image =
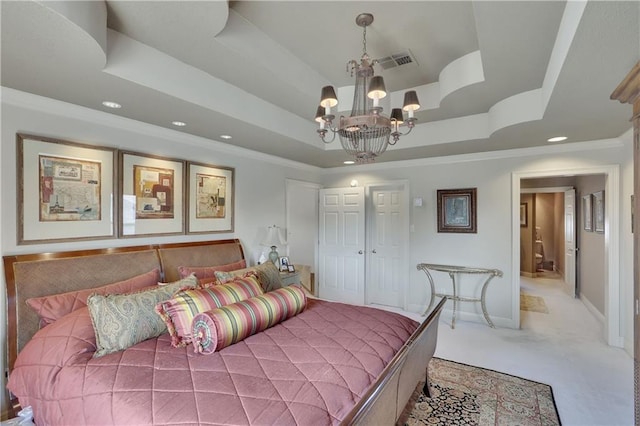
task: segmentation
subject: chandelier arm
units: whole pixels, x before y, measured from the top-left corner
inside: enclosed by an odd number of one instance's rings
[[[393,141],[389,140],[388,144],[393,146],[397,143],[400,137],[408,135],[412,130],[415,126],[412,124],[408,126],[408,131],[404,133],[397,131],[397,130],[391,133],[391,138],[392,136]]]
[[[330,129],[317,130],[318,133],[321,139],[325,144],[329,144],[333,142],[334,141],[336,137],[337,129],[333,128],[328,128]],[[327,130],[331,130],[333,134],[331,139],[326,141],[325,137],[326,137]]]

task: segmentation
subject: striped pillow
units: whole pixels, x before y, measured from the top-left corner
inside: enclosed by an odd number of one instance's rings
[[[303,311],[306,306],[306,294],[296,286],[288,286],[239,302],[195,315],[192,324],[194,351],[198,353],[209,354],[222,349],[281,322]]]
[[[188,289],[177,293],[170,299],[156,305],[155,310],[165,323],[171,336],[172,346],[176,347],[188,345],[192,341],[191,326],[193,318],[196,314],[264,294],[255,274],[247,274],[223,285],[219,285],[206,288]]]

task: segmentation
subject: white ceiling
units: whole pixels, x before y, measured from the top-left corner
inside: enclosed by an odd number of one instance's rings
[[[231,1],[73,1],[1,1],[1,85],[223,142],[222,133],[234,136],[227,143],[321,167],[339,166],[348,158],[337,141],[327,146],[319,140],[313,119],[322,86],[348,87],[353,84],[345,63],[362,55],[362,30],[354,21],[360,12],[371,12],[376,18],[367,31],[367,52],[375,59],[410,50],[417,63],[376,72],[384,76],[390,97],[385,107],[398,106],[406,89],[417,90],[422,106],[416,128],[380,157],[377,162],[547,145],[546,139],[559,135],[568,136],[566,143],[617,137],[630,128],[630,108],[608,99],[613,90],[640,57],[640,2],[488,1]],[[122,109],[108,110],[100,104],[104,99],[122,103]],[[340,109],[349,114],[351,99],[341,99]],[[188,124],[178,129],[170,123],[177,119]]]

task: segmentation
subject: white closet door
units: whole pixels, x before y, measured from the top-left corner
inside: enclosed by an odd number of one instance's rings
[[[360,187],[342,188],[324,189],[320,191],[319,256],[319,296],[325,299],[354,304],[364,304],[365,255],[365,217],[364,188]]]

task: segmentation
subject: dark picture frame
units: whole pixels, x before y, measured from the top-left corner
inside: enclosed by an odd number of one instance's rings
[[[528,225],[528,203],[521,203],[520,206],[520,226],[523,227],[527,227]]]
[[[476,204],[477,188],[465,188],[463,189],[453,189],[437,190],[437,225],[439,233],[477,233],[477,211]]]
[[[117,149],[80,143],[45,137],[16,133],[17,151],[17,245],[43,243],[116,238],[117,221],[111,215],[117,205],[116,190]]]
[[[605,208],[604,204],[605,202],[605,198],[604,190],[592,193],[593,199],[593,217],[594,231],[598,233],[604,233],[605,229]]]
[[[582,209],[582,215],[583,227],[584,231],[591,232],[593,231],[593,222],[592,201],[592,197],[591,193],[586,195],[582,196],[582,201],[581,205]]]
[[[288,257],[287,256],[283,256],[279,258],[279,270],[282,272],[288,272],[289,270],[290,262]]]

